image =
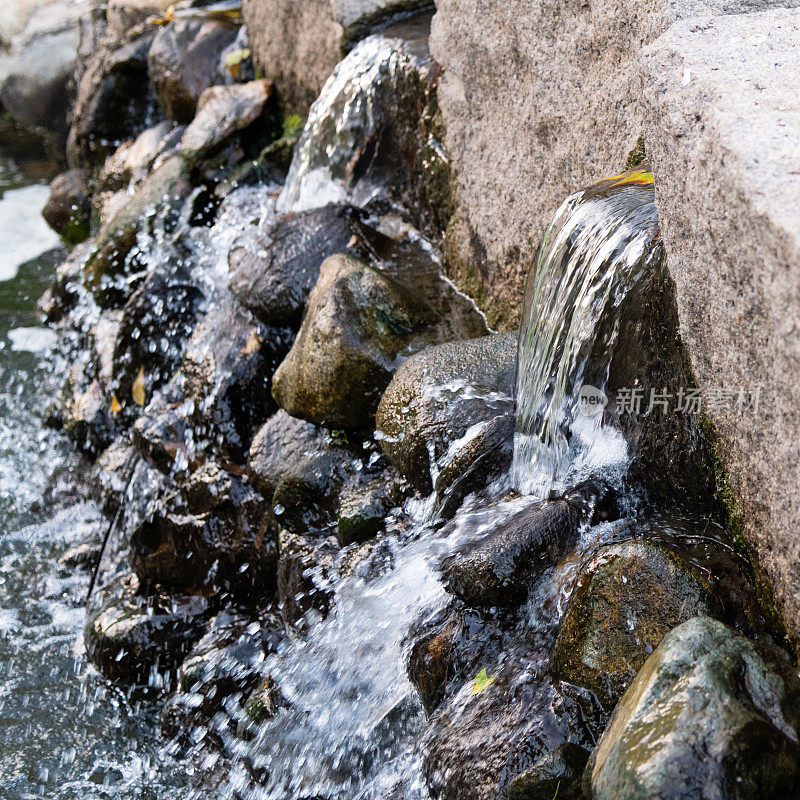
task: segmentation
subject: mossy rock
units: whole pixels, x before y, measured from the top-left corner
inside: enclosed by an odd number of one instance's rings
[[[712,588],[699,569],[674,549],[647,540],[634,540],[603,548],[580,577],[560,629],[553,656],[553,673],[558,678],[592,690],[610,711],[625,691],[649,655],[672,628],[695,616],[716,613],[717,605]]]

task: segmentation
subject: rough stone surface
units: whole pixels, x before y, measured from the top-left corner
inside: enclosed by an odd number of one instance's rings
[[[712,613],[716,608],[711,587],[701,571],[676,550],[648,541],[637,540],[603,548],[578,579],[578,587],[570,600],[555,646],[553,674],[558,678],[592,690],[610,711],[615,705],[648,657],[668,631],[692,617]]]
[[[160,105],[167,117],[182,123],[190,123],[194,117],[201,94],[209,87],[224,82],[221,66],[222,52],[235,41],[238,31],[237,27],[223,22],[195,20],[179,20],[165,27],[157,33],[148,54],[148,65],[150,78]]]
[[[301,111],[306,111],[318,94],[330,74],[342,58],[348,45],[367,34],[373,25],[397,14],[432,5],[427,0],[243,0],[243,13],[256,60],[267,76],[275,82],[283,102]]]
[[[269,81],[259,80],[243,84],[228,86],[214,86],[205,90],[199,98],[197,106],[197,114],[184,133],[181,142],[185,153],[190,156],[207,153],[215,148],[235,133],[244,130],[254,123],[264,112],[272,93],[272,85]]]
[[[785,656],[761,649],[736,631],[708,617],[696,617],[670,632],[650,657],[618,705],[588,765],[584,778],[584,794],[591,800],[676,800],[687,797],[711,797],[727,800],[796,797],[800,786],[800,747],[798,743],[800,684],[796,671]]]
[[[516,366],[517,334],[502,334],[461,342],[453,342],[429,349],[408,360],[397,372],[379,403],[376,418],[381,446],[394,466],[420,492],[427,494],[432,491],[431,469],[447,453],[451,443],[465,435],[471,427],[513,410],[514,384]]]
[[[706,13],[736,13],[799,3],[795,0],[610,0],[590,3],[546,0],[533,6],[526,0],[492,3],[476,0],[440,0],[430,40],[432,55],[446,69],[438,93],[446,130],[446,143],[455,172],[458,213],[449,231],[450,269],[458,284],[474,294],[491,311],[490,320],[501,325],[513,325],[520,311],[523,279],[547,223],[564,198],[581,186],[623,171],[627,156],[643,129],[637,109],[639,94],[637,54],[641,46],[656,39],[675,19]]]
[[[721,457],[745,537],[773,586],[778,604],[795,643],[800,642],[800,539],[797,535],[800,475],[800,424],[798,420],[796,377],[800,368],[800,334],[796,322],[800,308],[800,101],[796,88],[800,80],[800,11],[774,11],[766,13],[677,24],[645,52],[641,61],[646,138],[656,177],[656,195],[671,272],[676,282],[681,334],[707,401],[724,387],[734,392],[724,408],[718,405],[706,408],[719,437]],[[741,388],[749,393],[761,387],[758,412],[737,410],[736,396]]]
[[[320,269],[320,276],[309,298],[303,323],[292,350],[274,375],[273,392],[279,404],[291,414],[328,427],[368,430],[373,428],[375,408],[395,369],[403,358],[428,344],[435,344],[443,339],[479,336],[486,331],[483,319],[436,274],[394,273],[377,269],[348,256],[336,255],[326,260]]]

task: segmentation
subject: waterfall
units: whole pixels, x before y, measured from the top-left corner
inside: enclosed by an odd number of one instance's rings
[[[278,212],[296,212],[344,201],[360,206],[365,205],[391,183],[386,164],[393,159],[392,147],[383,141],[387,129],[392,126],[391,107],[399,94],[399,85],[405,75],[427,63],[419,47],[419,31],[411,31],[411,40],[392,38],[391,31],[374,35],[359,43],[335,69],[310,111],[277,206]]]
[[[652,174],[641,168],[576,193],[565,200],[548,227],[527,283],[518,354],[517,417],[512,475],[517,490],[542,497],[599,471],[619,475],[627,464],[627,447],[621,432],[604,423],[608,372],[619,330],[619,308],[631,289],[647,276],[654,261],[662,256]]]

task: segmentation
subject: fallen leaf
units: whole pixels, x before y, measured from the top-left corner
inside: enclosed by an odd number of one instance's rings
[[[489,677],[485,668],[483,668],[476,677],[473,682],[472,694],[474,695],[483,691],[494,683],[496,679],[496,676]]]
[[[131,391],[134,402],[140,407],[144,407],[146,403],[145,386],[145,376],[144,367],[142,366],[136,378],[133,383]]]

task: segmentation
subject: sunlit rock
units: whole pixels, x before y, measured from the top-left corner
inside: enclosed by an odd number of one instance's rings
[[[800,689],[796,669],[783,654],[758,645],[723,624],[708,617],[696,617],[670,632],[645,664],[621,700],[590,761],[584,777],[584,794],[592,800],[614,800],[618,798],[671,800],[688,796],[711,796],[727,800],[747,800],[758,797],[789,798],[795,796],[800,785],[800,748],[798,744]]]

